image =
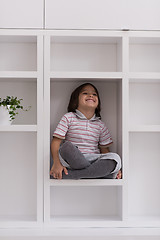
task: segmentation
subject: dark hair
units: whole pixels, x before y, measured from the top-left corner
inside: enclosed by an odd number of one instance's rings
[[[79,95],[84,87],[89,85],[93,87],[94,88],[96,93],[97,93],[98,99],[98,105],[96,109],[95,110],[95,114],[96,116],[101,118],[100,112],[101,110],[101,103],[98,91],[97,89],[93,84],[89,83],[85,83],[81,85],[74,90],[71,95],[67,110],[69,111],[67,112],[75,112],[78,107],[79,101]]]

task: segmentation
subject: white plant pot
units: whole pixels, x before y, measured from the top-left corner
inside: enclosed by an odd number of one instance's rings
[[[10,120],[9,109],[8,111],[7,107],[3,106],[0,106],[0,125],[11,125],[12,121]]]

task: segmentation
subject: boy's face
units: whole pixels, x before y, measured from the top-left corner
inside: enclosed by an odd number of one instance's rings
[[[98,104],[98,98],[97,94],[95,90],[91,85],[88,85],[84,87],[80,93],[79,96],[78,109],[81,110],[79,109],[88,110],[92,110],[90,109],[95,110],[97,108]]]

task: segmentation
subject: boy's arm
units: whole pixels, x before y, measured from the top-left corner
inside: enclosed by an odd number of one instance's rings
[[[60,145],[62,141],[62,139],[55,137],[54,137],[51,143],[51,151],[52,157],[54,162],[50,172],[50,176],[51,174],[54,178],[61,179],[62,179],[62,172],[64,171],[66,175],[68,174],[67,169],[64,167],[62,165],[59,159],[59,151]]]
[[[100,152],[100,153],[104,154],[110,152],[109,147],[105,146],[99,146]]]

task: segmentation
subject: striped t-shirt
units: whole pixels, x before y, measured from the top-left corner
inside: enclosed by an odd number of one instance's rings
[[[108,146],[112,143],[112,139],[110,133],[108,129],[105,125],[99,118],[94,115],[91,119],[88,120],[79,110],[76,110],[76,112],[71,112],[67,113],[62,117],[53,134],[53,136],[69,141],[73,144],[77,146],[80,151],[84,154],[89,153],[100,153],[99,146]]]

